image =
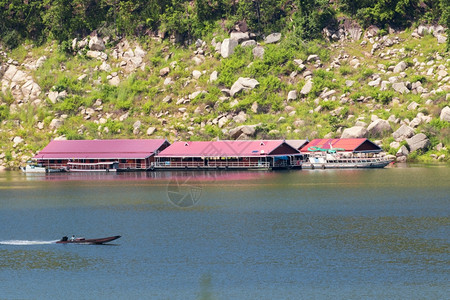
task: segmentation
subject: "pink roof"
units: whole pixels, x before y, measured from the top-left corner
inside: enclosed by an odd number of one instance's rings
[[[287,144],[282,140],[274,140],[256,141],[240,140],[238,141],[202,141],[184,142],[180,141],[174,143],[159,153],[157,157],[239,157],[246,157],[253,156],[270,155],[275,150],[281,146],[287,147],[290,150],[280,154],[277,150],[277,155],[298,153],[298,151]]]
[[[315,139],[310,142],[301,149],[302,152],[310,152],[307,148],[314,147],[318,147],[323,149],[340,148],[345,150],[343,151],[359,152],[357,151],[366,152],[381,151],[381,148],[369,140],[365,138],[345,138],[341,139]]]
[[[152,140],[148,139],[119,139],[115,140],[53,140],[41,151],[33,158],[38,159],[121,159],[133,159],[131,158],[141,159],[146,158],[154,154],[167,141],[163,139],[156,139]]]

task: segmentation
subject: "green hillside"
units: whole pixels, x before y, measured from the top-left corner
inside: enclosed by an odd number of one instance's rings
[[[0,94],[0,168],[14,168],[23,163],[53,139],[153,138],[164,137],[170,140],[200,140],[249,138],[294,139],[351,136],[364,136],[376,141],[391,155],[397,155],[400,162],[406,159],[430,162],[449,161],[450,129],[450,58],[447,51],[448,40],[446,32],[448,16],[448,1],[371,1],[291,1],[87,1],[0,1],[1,26],[0,80],[2,90]],[[408,139],[421,133],[427,138],[418,150],[406,154],[417,147]]]

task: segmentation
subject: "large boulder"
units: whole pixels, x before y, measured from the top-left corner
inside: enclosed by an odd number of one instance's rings
[[[259,85],[259,82],[255,79],[241,77],[233,84],[232,88],[231,86],[230,94],[232,97],[239,92],[244,89],[252,89]]]
[[[406,94],[410,92],[410,91],[404,82],[396,82],[392,84],[392,88],[396,91],[402,94]]]
[[[293,100],[297,100],[297,92],[296,90],[293,90],[289,91],[287,99],[289,101]]]
[[[367,137],[368,133],[367,129],[361,126],[353,126],[355,127],[347,128],[342,132],[341,138],[363,138]]]
[[[313,84],[312,80],[308,80],[302,88],[303,89],[299,92],[303,95],[306,95],[310,93],[312,89],[313,85]]]
[[[159,73],[161,77],[163,77],[169,74],[170,70],[170,68],[168,67],[164,67],[166,68],[162,68]]]
[[[257,46],[252,49],[253,56],[256,58],[263,59],[265,50],[264,49],[262,46]]]
[[[407,67],[407,64],[403,61],[401,61],[401,62],[397,64],[394,68],[393,72],[395,73],[399,73],[404,71]]]
[[[242,42],[241,46],[244,47],[255,47],[257,44],[255,40],[248,40],[243,42]]]
[[[426,135],[422,133],[420,133],[406,140],[407,143],[411,152],[418,150],[422,150],[427,149],[430,145],[430,141]]]
[[[105,50],[105,45],[102,39],[97,36],[94,36],[90,39],[89,44],[89,49],[95,51],[101,51]]]
[[[234,48],[238,45],[238,41],[234,39],[226,39],[222,42],[221,47],[221,54],[223,58],[227,58],[232,54],[234,53]]]
[[[396,155],[398,157],[403,156],[407,156],[409,155],[409,151],[403,144],[397,152]]]
[[[448,106],[447,106],[443,108],[440,114],[440,120],[450,122],[450,107]]]
[[[269,35],[264,39],[266,40],[264,40],[266,44],[274,43],[278,42],[281,38],[281,33],[273,33]]]
[[[229,132],[230,136],[232,139],[236,139],[244,136],[251,137],[255,136],[256,132],[256,127],[261,125],[259,124],[255,124],[257,125],[242,125],[232,129]]]
[[[413,136],[415,133],[414,129],[406,125],[403,125],[393,133],[393,137],[395,140],[396,141],[402,141]]]
[[[378,119],[374,121],[366,128],[371,136],[381,136],[385,133],[390,132],[392,132],[392,129],[388,121],[386,120],[380,119]]]
[[[234,39],[235,40],[239,43],[240,43],[249,39],[249,33],[247,32],[232,32],[230,35],[230,39]]]
[[[55,119],[52,120],[49,125],[49,128],[53,130],[53,129],[57,129],[63,125],[63,121],[60,119],[55,118]]]

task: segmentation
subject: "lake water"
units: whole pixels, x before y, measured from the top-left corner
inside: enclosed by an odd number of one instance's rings
[[[372,299],[450,299],[449,273],[450,269],[450,167],[408,167],[367,170],[310,170],[279,172],[158,172],[152,173],[24,175],[18,172],[0,172],[0,299],[95,299]],[[61,245],[53,242],[63,236],[73,234],[90,238],[123,235],[111,245]]]

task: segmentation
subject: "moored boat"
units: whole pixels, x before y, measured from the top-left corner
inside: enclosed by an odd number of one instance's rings
[[[56,168],[51,168],[42,164],[38,163],[33,163],[32,161],[28,161],[26,166],[24,167],[20,167],[21,171],[25,173],[47,173],[64,172],[67,170],[63,168],[54,169]]]
[[[62,244],[96,244],[98,245],[110,242],[117,239],[121,237],[120,235],[116,235],[118,236],[114,236],[101,238],[90,239],[86,239],[83,237],[72,239],[70,239],[66,236],[64,237],[60,240],[55,243]]]
[[[392,161],[383,157],[342,157],[331,155],[323,155],[319,156],[310,156],[308,160],[302,163],[302,169],[325,169],[348,168],[383,168],[390,164]]]

